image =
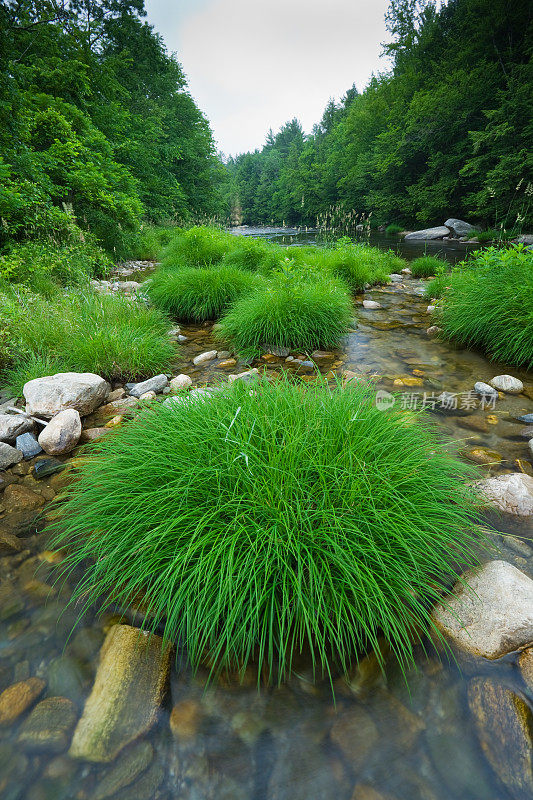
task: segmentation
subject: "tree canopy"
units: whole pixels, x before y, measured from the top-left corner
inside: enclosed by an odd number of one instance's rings
[[[353,86],[339,102],[329,101],[322,119],[309,136],[304,136],[297,120],[292,120],[276,135],[270,135],[263,149],[229,159],[231,203],[245,223],[313,224],[333,206],[372,215],[375,223],[431,224],[452,216],[463,216],[490,226],[522,227],[533,223],[533,121],[533,69],[531,60],[533,40],[533,8],[527,0],[449,0],[438,12],[432,0],[392,0],[386,18],[391,41],[384,46],[393,63],[390,71],[374,76],[360,95]]]

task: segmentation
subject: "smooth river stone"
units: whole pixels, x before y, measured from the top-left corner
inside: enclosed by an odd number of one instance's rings
[[[522,800],[533,795],[533,769],[531,752],[533,747],[532,731],[533,727],[533,715],[525,701],[507,687],[484,678],[476,678],[470,682],[468,689],[468,700],[471,712],[474,718],[481,746],[492,768],[516,800]]]
[[[483,565],[479,568],[467,571],[462,577],[463,582],[457,582],[453,588],[452,594],[446,597],[443,603],[436,606],[432,614],[433,620],[439,629],[463,650],[473,655],[494,659],[521,648],[533,641],[533,580],[510,564],[501,560],[494,560]]]
[[[6,443],[0,441],[0,470],[4,470],[20,462],[23,457],[23,453],[17,449]]]
[[[79,441],[82,430],[82,426],[79,412],[76,409],[70,408],[58,413],[41,432],[38,438],[38,443],[48,455],[59,455],[69,453],[75,448]]]
[[[128,384],[127,387],[130,395],[138,398],[150,391],[156,394],[161,392],[167,387],[169,382],[167,376],[164,374],[159,374],[142,382],[134,384]]]
[[[497,375],[490,381],[490,385],[494,388],[500,391],[511,394],[518,394],[522,392],[524,387],[522,381],[509,375]]]
[[[26,680],[13,684],[4,690],[0,695],[0,725],[10,725],[34,703],[43,691],[46,685],[45,681],[35,677],[31,677]]]
[[[156,721],[159,707],[165,694],[170,666],[170,646],[163,648],[162,638],[128,625],[115,625],[110,629],[100,653],[100,661],[92,691],[86,702],[83,714],[77,725],[69,752],[71,756],[93,762],[108,762],[113,760],[124,747],[150,729]]]
[[[39,703],[33,710],[27,719],[22,724],[19,735],[19,742],[27,749],[34,751],[44,751],[58,753],[66,749],[70,736],[70,732],[74,725],[77,717],[75,706],[71,701],[63,697],[49,697]]]

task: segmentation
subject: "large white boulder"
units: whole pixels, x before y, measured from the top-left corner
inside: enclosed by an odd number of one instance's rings
[[[520,649],[533,642],[533,580],[504,560],[494,560],[478,568],[466,572],[455,585],[451,594],[435,607],[432,616],[437,627],[459,647],[470,654],[491,659],[496,659],[510,652]]]
[[[454,218],[450,218],[445,221],[444,225],[457,237],[461,237],[466,236],[477,231],[476,227],[462,220]]]
[[[104,402],[110,390],[109,384],[101,377],[92,373],[83,373],[67,372],[35,379],[26,383],[23,388],[23,393],[26,400],[26,409],[27,413],[50,418],[68,408],[74,408],[83,416],[91,413]]]
[[[500,391],[511,394],[518,394],[522,392],[524,388],[522,381],[512,376],[503,374],[496,376],[490,381],[490,385],[494,388]]]
[[[441,239],[450,234],[450,230],[445,226],[438,226],[432,228],[424,229],[406,234],[405,240],[414,240],[418,239],[427,240],[436,240]]]
[[[50,455],[58,455],[70,452],[78,444],[82,430],[80,415],[76,409],[68,408],[54,416],[38,437],[38,443],[45,452]]]
[[[533,515],[533,477],[520,473],[512,473],[485,479],[477,482],[476,486],[482,497],[498,507],[501,511],[521,516]]]

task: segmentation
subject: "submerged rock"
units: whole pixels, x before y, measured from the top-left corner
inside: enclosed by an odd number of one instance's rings
[[[32,677],[14,684],[5,689],[0,695],[0,725],[10,725],[21,715],[30,708],[42,693],[46,685],[45,681],[35,677]]]
[[[33,421],[29,418],[21,414],[0,414],[0,441],[5,442],[13,442],[16,438],[18,436],[33,430]]]
[[[104,401],[110,390],[109,384],[101,377],[92,373],[83,373],[67,372],[35,379],[26,383],[23,388],[23,393],[26,400],[26,409],[27,413],[50,418],[62,411],[69,408],[75,409],[82,415],[90,414]]]
[[[10,513],[18,513],[22,512],[35,511],[45,504],[44,498],[24,485],[16,484],[9,484],[4,491],[4,500],[5,510]]]
[[[533,424],[533,413],[529,413],[515,418],[519,421],[529,425],[529,424]]]
[[[362,708],[354,705],[349,709],[338,714],[331,730],[331,739],[340,749],[355,772],[359,772],[364,767],[369,755],[378,739],[378,730],[370,715]]]
[[[70,736],[70,732],[76,721],[77,716],[74,704],[65,697],[50,697],[38,703],[21,727],[19,735],[19,742],[27,749],[35,751],[45,751],[59,753],[67,748]]]
[[[59,455],[71,452],[77,445],[81,435],[82,429],[81,421],[79,412],[76,409],[70,408],[60,412],[55,416],[51,420],[38,437],[39,444],[48,455]]]
[[[533,647],[529,647],[521,653],[518,661],[523,680],[531,691],[533,692]]]
[[[533,717],[531,711],[523,699],[508,688],[484,678],[476,678],[470,682],[468,689],[468,700],[470,709],[475,721],[480,744],[491,766],[502,782],[517,800],[533,796],[533,771],[531,753],[533,746],[532,732],[533,728]]]
[[[362,304],[365,309],[370,310],[374,310],[381,309],[382,307],[380,303],[376,301],[370,300],[363,300]]]
[[[449,235],[450,232],[447,226],[438,226],[432,228],[424,229],[408,233],[404,236],[405,240],[425,239],[430,240],[441,239]]]
[[[432,616],[436,626],[460,648],[473,655],[494,659],[521,648],[533,641],[533,580],[510,564],[501,560],[495,560],[467,572],[462,577],[462,581],[455,584],[452,595],[446,596],[443,602],[435,607]]]
[[[23,453],[19,450],[4,442],[0,442],[0,470],[5,470],[18,463],[23,459]]]
[[[65,463],[53,458],[44,458],[37,461],[34,465],[33,472],[36,479],[42,479],[57,473],[65,469],[67,465]]]
[[[509,375],[497,375],[490,381],[490,385],[494,388],[500,391],[511,394],[518,394],[522,392],[524,388],[522,381]]]
[[[135,744],[125,752],[118,760],[104,775],[95,788],[91,796],[93,800],[103,800],[114,795],[121,789],[132,784],[138,777],[152,763],[154,754],[152,745],[148,742],[143,741]]]
[[[495,505],[504,512],[521,516],[533,515],[533,477],[520,473],[513,473],[490,478],[477,482],[477,489],[484,498]]]
[[[199,365],[213,360],[217,358],[217,353],[216,349],[211,351],[207,351],[196,356],[193,360],[193,365]]]
[[[170,647],[164,647],[161,638],[127,625],[115,625],[109,630],[100,655],[100,662],[93,687],[75,731],[70,750],[70,756],[94,762],[111,762],[124,747],[150,729],[156,720],[158,710],[166,688],[170,664]]]

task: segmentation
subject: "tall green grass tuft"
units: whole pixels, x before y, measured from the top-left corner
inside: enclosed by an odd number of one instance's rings
[[[431,607],[465,566],[475,564],[480,535],[474,523],[476,502],[467,484],[475,473],[450,455],[427,420],[407,418],[402,411],[379,412],[364,387],[330,390],[324,381],[308,388],[285,379],[272,384],[262,380],[253,391],[237,382],[207,399],[177,399],[174,405],[158,405],[146,410],[114,434],[101,440],[76,467],[78,479],[67,488],[53,526],[53,548],[69,549],[60,569],[65,577],[87,567],[71,598],[88,605],[101,598],[100,613],[116,602],[125,605],[141,598],[146,609],[145,627],[155,630],[162,626],[165,639],[183,645],[194,668],[207,662],[215,672],[224,668],[244,670],[252,660],[262,666],[270,681],[283,681],[301,652],[311,657],[317,675],[348,668],[355,654],[377,645],[383,634],[404,666],[413,662],[413,632],[432,632]]]
[[[259,286],[260,277],[233,267],[221,265],[217,267],[193,268],[186,268],[179,270],[158,270],[149,282],[147,291],[151,301],[158,308],[179,320],[196,322],[216,319],[240,297],[244,294]]]
[[[425,255],[413,260],[409,265],[414,278],[423,278],[437,276],[445,270],[447,266],[447,262],[437,256]]]
[[[180,230],[164,248],[161,254],[163,268],[199,267],[212,265],[221,261],[227,251],[233,248],[236,242],[236,237],[219,229],[202,226],[198,226],[185,230]]]
[[[492,358],[528,368],[533,368],[533,253],[520,245],[506,249],[490,248],[477,253],[448,276],[449,288],[444,291],[438,323],[445,335],[463,345],[480,347]]]
[[[407,266],[407,262],[390,251],[386,251],[364,245],[353,244],[342,239],[334,248],[305,247],[301,248],[289,248],[289,255],[299,264],[304,265],[315,270],[343,280],[353,293],[362,290],[366,284],[374,285],[388,283],[390,273],[398,271]]]
[[[280,263],[286,255],[286,248],[283,248],[277,244],[263,240],[265,239],[240,236],[233,236],[234,241],[233,245],[224,256],[223,263],[227,265],[250,271],[258,271],[267,274],[274,269],[279,267]]]
[[[385,233],[390,236],[399,234],[400,233],[405,229],[400,225],[394,223],[390,223],[385,229]]]
[[[311,280],[297,272],[277,274],[255,291],[240,298],[221,319],[218,334],[222,340],[230,342],[233,349],[246,357],[252,357],[261,353],[265,346],[274,346],[306,351],[336,346],[347,330],[353,318],[352,303],[346,288],[341,282],[325,278],[315,278]]]
[[[159,311],[117,296],[100,296],[88,291],[70,293],[50,301],[36,296],[19,293],[13,296],[0,295],[0,320],[8,330],[11,344],[12,366],[5,371],[3,382],[19,395],[26,380],[60,371],[85,371],[99,374],[110,380],[118,378],[131,379],[145,377],[168,370],[176,352],[168,337],[169,319]]]

